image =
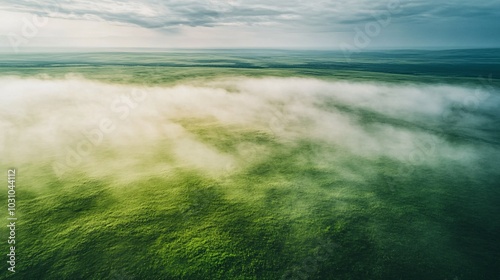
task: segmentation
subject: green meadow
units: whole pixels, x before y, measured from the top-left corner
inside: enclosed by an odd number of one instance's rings
[[[16,60],[4,58],[0,70],[0,123],[2,131],[0,169],[7,181],[7,169],[16,167],[16,273],[7,272],[8,242],[2,242],[3,262],[0,279],[385,279],[498,279],[500,265],[500,198],[498,162],[500,158],[498,76],[485,84],[474,75],[430,66],[419,74],[403,73],[397,69],[411,69],[417,62],[401,61],[407,68],[387,64],[385,70],[364,65],[369,55],[346,64],[339,55],[330,57],[329,67],[318,67],[324,54],[294,53],[291,59],[281,52],[260,57],[252,53],[238,57],[209,54],[131,54],[27,55]],[[0,231],[3,241],[9,232],[5,225]],[[129,94],[140,89],[143,99]],[[6,203],[1,218],[7,223]],[[104,120],[110,130],[104,131],[100,124]]]

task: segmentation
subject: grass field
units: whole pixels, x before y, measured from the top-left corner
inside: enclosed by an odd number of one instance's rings
[[[466,74],[458,79],[431,71],[420,76],[389,71],[349,69],[279,68],[264,65],[262,70],[247,67],[267,60],[248,60],[244,66],[212,68],[197,65],[180,67],[156,64],[153,56],[150,65],[22,66],[21,62],[5,62],[0,69],[1,170],[17,168],[16,274],[7,273],[5,260],[0,279],[441,279],[495,279],[499,276],[500,242],[500,198],[498,161],[500,157],[498,80],[492,78],[486,83]],[[10,234],[5,226],[0,229],[2,237]]]

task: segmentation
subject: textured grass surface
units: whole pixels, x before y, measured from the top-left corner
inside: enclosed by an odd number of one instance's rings
[[[289,145],[276,142],[271,135],[234,128],[219,127],[200,121],[185,126],[204,142],[228,153],[234,153],[237,145],[244,143],[266,148],[266,154],[256,155],[237,169],[210,176],[196,170],[180,167],[162,174],[146,174],[140,179],[119,183],[104,179],[96,179],[75,171],[60,180],[35,162],[31,168],[20,168],[19,183],[19,270],[15,275],[17,279],[114,279],[113,273],[124,270],[130,279],[279,279],[291,270],[299,271],[292,275],[307,275],[308,279],[443,279],[457,275],[462,279],[472,279],[483,272],[485,280],[495,275],[498,224],[486,216],[497,210],[498,191],[495,178],[470,178],[466,167],[446,165],[439,169],[419,168],[410,176],[390,185],[387,180],[398,167],[398,162],[382,158],[367,160],[323,144],[307,141]],[[153,168],[159,157],[145,160]],[[350,173],[362,176],[364,180],[350,178]],[[125,174],[135,170],[119,170]]]
[[[344,100],[334,94],[319,99],[308,94],[302,101],[301,91],[260,104],[246,98],[240,103],[216,103],[235,99],[245,91],[241,88],[224,85],[199,107],[187,107],[180,101],[148,103],[124,122],[77,166],[58,177],[53,168],[64,146],[43,146],[51,138],[41,132],[50,131],[64,145],[72,146],[83,137],[79,131],[89,128],[79,122],[82,117],[71,110],[84,108],[89,120],[103,112],[86,105],[47,101],[45,105],[19,116],[4,106],[2,125],[10,128],[4,140],[6,147],[0,169],[16,167],[18,191],[17,264],[15,274],[8,274],[4,262],[0,279],[439,279],[496,279],[499,275],[500,197],[498,163],[499,156],[498,131],[492,123],[499,118],[495,111],[478,105],[452,124],[444,122],[431,114],[422,116],[410,111],[378,110],[375,104],[384,92],[364,105]],[[144,84],[168,86],[181,83],[202,85],[238,75],[289,76],[292,72],[277,69],[250,70],[187,68],[173,72],[168,68],[89,68],[72,69],[88,78],[112,84]],[[3,73],[42,77],[50,81],[69,70],[45,67],[20,70],[3,67]],[[267,110],[269,103],[286,118],[278,126],[270,122]],[[368,73],[359,79],[369,80],[373,74],[383,80],[403,81],[411,77]],[[41,112],[50,111],[49,116],[60,116],[60,110],[65,114],[52,120],[69,130],[59,134]],[[424,159],[410,161],[416,149]],[[169,93],[165,88],[155,88],[161,96]],[[38,135],[28,140],[20,132]],[[387,108],[400,99],[387,99]],[[8,234],[6,227],[1,227],[1,237]],[[290,112],[305,112],[289,118]],[[209,111],[220,105],[223,111]],[[168,116],[159,114],[177,109]],[[325,125],[331,124],[331,131],[325,131]],[[82,84],[93,90],[94,84]],[[168,122],[168,130],[159,129]],[[307,108],[300,106],[312,100]],[[400,93],[411,95],[413,90]]]

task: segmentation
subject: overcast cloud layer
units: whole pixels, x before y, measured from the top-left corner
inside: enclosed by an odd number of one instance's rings
[[[89,22],[98,22],[102,28],[112,29],[117,25],[124,25],[130,28],[129,37],[139,41],[144,37],[148,37],[149,47],[205,47],[220,46],[297,47],[340,48],[342,43],[352,45],[358,48],[379,47],[408,47],[417,46],[467,47],[500,46],[498,28],[500,24],[500,1],[473,2],[462,0],[442,1],[420,0],[411,1],[397,0],[371,1],[365,0],[345,1],[304,1],[290,0],[286,1],[236,0],[126,0],[122,1],[110,0],[95,1],[75,0],[5,0],[0,3],[0,14],[5,22],[17,15],[32,20],[30,13],[58,20],[39,27],[49,31],[40,30],[40,37],[53,38],[60,40],[66,40],[79,35],[79,31],[86,29],[101,29]],[[0,31],[4,37],[13,33],[21,35],[24,22],[20,21],[17,25],[11,23],[8,28],[4,26]],[[57,32],[59,26],[67,25],[68,20],[72,20],[71,26],[78,22],[78,27],[73,26],[75,33],[64,36]],[[370,44],[356,45],[355,37],[358,29],[370,36]],[[121,32],[115,30],[100,36],[108,38],[115,36]],[[189,37],[203,38],[194,46]],[[33,45],[54,45],[41,40]],[[134,46],[143,46],[136,42]],[[5,43],[5,38],[0,42]]]

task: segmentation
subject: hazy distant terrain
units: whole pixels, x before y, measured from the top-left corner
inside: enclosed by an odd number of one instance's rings
[[[0,164],[3,171],[14,166],[18,171],[18,272],[8,277],[2,272],[0,279],[458,279],[496,279],[500,274],[500,167],[500,50],[378,52],[355,54],[347,60],[343,53],[286,51],[187,51],[147,53],[88,53],[0,54]],[[2,237],[8,234],[6,226],[1,228]]]

